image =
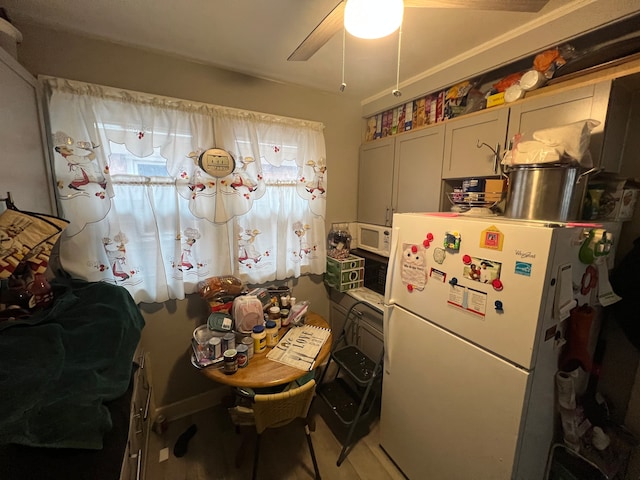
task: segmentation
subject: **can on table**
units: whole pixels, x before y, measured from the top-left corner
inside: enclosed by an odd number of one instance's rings
[[[237,362],[238,368],[242,368],[247,366],[249,362],[248,352],[248,348],[246,344],[241,344],[236,348],[237,352]]]
[[[248,350],[247,351],[247,355],[249,360],[253,357],[254,353],[254,341],[252,337],[244,337],[242,340],[242,344],[247,346]]]
[[[235,373],[238,370],[237,352],[235,349],[229,349],[224,352],[224,373],[230,375]]]
[[[222,339],[219,337],[212,337],[208,342],[209,350],[210,352],[209,357],[212,361],[219,358],[222,357]]]
[[[222,351],[224,352],[227,350],[235,349],[235,334],[231,332],[225,334],[222,338]]]

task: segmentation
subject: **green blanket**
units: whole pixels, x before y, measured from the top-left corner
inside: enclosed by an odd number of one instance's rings
[[[0,444],[13,443],[31,446],[69,448],[102,449],[102,435],[112,427],[109,411],[104,403],[117,398],[127,392],[132,372],[132,362],[144,322],[137,306],[125,288],[111,284],[57,278],[51,282],[56,297],[53,306],[22,320],[0,322]]]

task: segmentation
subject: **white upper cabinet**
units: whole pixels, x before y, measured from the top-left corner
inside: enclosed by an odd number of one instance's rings
[[[442,161],[444,142],[444,125],[439,125],[396,138],[394,176],[394,213],[438,211],[440,204]]]
[[[358,179],[358,196],[357,217],[359,222],[381,225],[386,225],[386,219],[390,217],[390,211],[392,207],[392,196],[395,138],[385,138],[361,146]]]
[[[0,179],[0,197],[4,197],[7,192],[11,192],[13,200],[17,208],[25,210],[48,214],[56,213],[52,176],[47,153],[43,118],[38,107],[38,84],[36,79],[10,55],[0,48],[0,143],[3,153],[0,163],[1,172]]]
[[[444,141],[444,124],[364,144],[361,148],[358,189],[358,222],[391,226],[393,213],[424,211],[438,211],[440,202],[442,158]]]
[[[611,80],[531,98],[513,105],[510,109],[510,115],[508,135],[508,141],[511,141],[516,134],[521,133],[530,139],[534,131],[546,128],[568,124],[589,119],[597,120],[600,124],[591,132],[590,149],[594,166],[598,166],[600,162],[603,138],[611,89]]]
[[[446,179],[455,178],[494,176],[499,174],[499,156],[505,143],[509,114],[508,108],[497,108],[447,121],[446,124],[442,177]]]

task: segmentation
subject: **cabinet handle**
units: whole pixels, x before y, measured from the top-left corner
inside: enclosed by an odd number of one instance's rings
[[[137,455],[136,477],[136,480],[140,480],[141,478],[142,458],[142,451],[143,450],[139,449]]]
[[[152,390],[153,389],[149,388],[147,395],[145,406],[144,414],[143,419],[145,421],[148,419],[150,404]]]
[[[137,435],[142,433],[143,431],[143,409],[139,407],[138,413],[134,414],[133,416],[136,421],[136,427],[135,434]]]
[[[501,144],[497,143],[495,148],[491,147],[491,146],[484,142],[482,142],[478,138],[476,145],[477,149],[478,148],[486,147],[490,149],[494,156],[493,159],[494,159],[493,164],[493,170],[496,175],[498,172],[499,157],[500,145]]]

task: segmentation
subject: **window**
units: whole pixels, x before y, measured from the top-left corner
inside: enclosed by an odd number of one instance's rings
[[[52,127],[55,172],[63,215],[71,222],[59,244],[61,264],[71,275],[91,281],[106,280],[125,286],[137,301],[160,302],[196,291],[198,282],[210,276],[231,274],[255,284],[325,271],[325,237],[326,167],[322,124],[148,95],[48,77],[50,123]],[[236,164],[233,173],[223,178],[211,177],[198,167],[197,160],[201,152],[212,147],[225,149],[233,155]]]

